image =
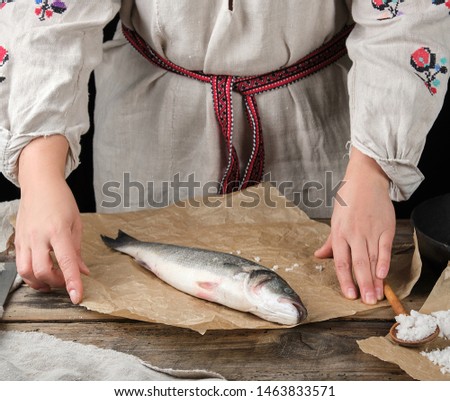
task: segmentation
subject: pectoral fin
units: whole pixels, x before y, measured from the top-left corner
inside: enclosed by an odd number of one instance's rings
[[[200,281],[196,283],[200,288],[211,291],[218,287],[219,283],[215,282]]]

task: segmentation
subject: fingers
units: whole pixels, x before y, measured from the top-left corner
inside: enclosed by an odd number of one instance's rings
[[[378,254],[378,250],[377,250],[372,253],[369,253],[369,258],[371,269],[371,275],[375,292],[376,300],[379,301],[383,300],[384,296],[383,281],[383,279],[378,278],[376,275],[376,268],[378,261],[379,256],[377,256]]]
[[[352,271],[352,265],[350,248],[346,241],[342,239],[337,238],[334,242],[333,250],[335,267],[336,269],[336,274],[341,287],[341,289],[345,297],[349,299],[357,299],[357,289],[353,280]]]
[[[369,241],[365,241],[360,237],[349,244],[343,237],[338,237],[334,239],[332,244],[336,274],[342,291],[345,297],[349,299],[356,299],[358,286],[360,292],[362,301],[367,304],[373,305],[384,298],[383,281],[389,270],[393,237],[392,233],[386,232],[377,239]],[[353,275],[357,283],[356,287],[353,277]]]
[[[372,305],[383,299],[383,279],[376,277],[376,273],[379,259],[378,254],[378,244],[374,246],[377,241],[370,241],[370,246],[360,236],[350,244],[343,236],[334,236],[330,235],[324,245],[315,252],[315,256],[321,258],[334,257],[334,262],[337,276],[342,292],[347,299],[356,299],[358,296],[358,290],[353,278],[354,275],[360,291],[361,297],[364,303]],[[388,249],[389,238],[387,235],[383,240],[383,248],[384,252],[381,257],[386,257],[386,252],[390,253],[390,249]],[[381,266],[386,265],[382,261]]]
[[[74,224],[74,228],[72,236],[73,236],[73,242],[75,245],[75,250],[77,257],[77,262],[81,273],[85,275],[89,275],[90,273],[89,269],[88,268],[84,262],[81,256],[81,252],[82,232],[82,227],[80,222]]]
[[[357,239],[351,246],[353,270],[355,275],[356,280],[360,289],[361,297],[363,302],[370,305],[373,305],[377,303],[377,298],[374,285],[371,264],[375,267],[377,255],[372,253],[369,257],[369,248],[367,242],[361,239]]]
[[[381,234],[378,245],[378,257],[375,268],[375,272],[373,275],[374,279],[374,283],[377,295],[378,300],[382,300],[384,298],[384,294],[383,281],[387,277],[390,267],[392,248],[394,237],[394,231],[386,231]]]
[[[367,240],[362,236],[355,235],[352,241],[347,240],[344,235],[330,235],[324,245],[315,252],[315,256],[320,258],[329,257],[333,257],[337,276],[343,295],[349,299],[356,299],[358,296],[358,288],[363,302],[372,306],[384,298],[383,281],[389,270],[391,256],[392,244],[394,235],[390,231],[385,231],[379,237]]]
[[[46,292],[50,290],[50,287],[45,282],[40,280],[36,278],[33,271],[32,264],[31,249],[21,247],[16,241],[15,247],[16,249],[16,258],[17,272],[22,278],[30,287],[34,289]]]
[[[379,242],[379,255],[376,267],[376,277],[382,280],[386,278],[388,274],[390,266],[392,247],[394,237],[394,233],[390,231],[386,231],[381,234]]]
[[[83,291],[81,278],[81,274],[89,275],[89,270],[81,258],[81,230],[74,230],[72,233],[69,229],[64,233],[59,233],[55,239],[49,240],[50,244],[32,242],[31,246],[23,246],[20,241],[16,241],[16,261],[18,273],[30,287],[37,290],[46,292],[53,288],[61,288],[66,287],[72,302],[76,304],[80,303],[83,295]],[[54,261],[51,256],[50,249],[53,249],[54,255],[58,266],[56,266]]]
[[[32,259],[33,273],[37,280],[46,284],[48,289],[53,288],[58,288],[64,286],[64,278],[61,271],[56,267],[55,267],[52,259],[50,253],[48,246],[42,245],[34,247],[32,251]]]
[[[79,262],[80,258],[76,250],[73,245],[72,239],[70,235],[65,235],[53,241],[53,247],[57,261],[65,280],[65,286],[72,302],[76,304],[80,303],[83,295],[81,276],[80,270],[83,269]]]
[[[319,258],[323,259],[324,258],[329,258],[333,257],[333,253],[331,235],[329,235],[326,241],[320,248],[315,251],[314,255]]]

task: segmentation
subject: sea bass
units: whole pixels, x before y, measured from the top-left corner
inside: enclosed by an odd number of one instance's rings
[[[119,230],[116,240],[102,235],[103,241],[108,247],[131,256],[141,265],[149,270],[166,283],[183,292],[202,299],[224,305],[237,310],[251,313],[263,319],[285,325],[294,325],[299,323],[307,317],[307,311],[300,298],[284,279],[273,271],[254,262],[235,255],[195,248],[159,243],[140,241]]]

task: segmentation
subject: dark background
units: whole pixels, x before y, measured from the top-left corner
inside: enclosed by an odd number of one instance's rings
[[[395,207],[398,218],[409,218],[412,209],[419,203],[429,198],[450,192],[450,107],[450,91],[448,91],[444,105],[433,127],[428,135],[426,145],[419,164],[419,168],[425,176],[425,180],[408,201],[395,203]],[[94,126],[91,118],[91,127],[88,133],[82,136],[81,165],[68,177],[68,183],[72,190],[81,212],[95,212],[95,205],[92,181],[93,176],[92,165],[92,142]],[[0,174],[0,201],[17,199],[20,195],[20,191]],[[105,40],[110,39],[117,23],[117,18],[105,28]],[[90,101],[90,110],[92,111],[95,98],[95,83],[92,77],[89,84],[91,94]]]

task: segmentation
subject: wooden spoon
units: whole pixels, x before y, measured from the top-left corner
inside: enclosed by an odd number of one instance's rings
[[[437,326],[435,331],[430,335],[420,340],[411,341],[399,339],[397,336],[397,327],[400,323],[395,323],[391,328],[389,332],[392,340],[396,343],[403,346],[410,347],[418,347],[423,345],[434,340],[439,334],[439,327]],[[410,315],[406,311],[402,304],[392,289],[387,283],[384,283],[384,293],[394,312],[396,316],[401,314],[406,315]]]

